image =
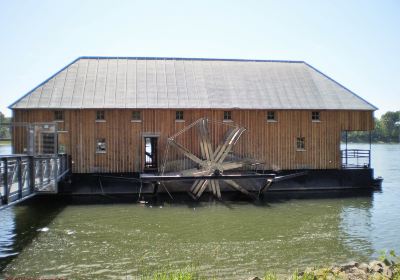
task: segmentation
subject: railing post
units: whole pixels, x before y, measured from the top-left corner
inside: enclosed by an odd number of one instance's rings
[[[369,150],[368,157],[368,167],[371,167],[371,150]]]
[[[18,198],[21,199],[22,199],[23,194],[22,191],[23,186],[22,185],[22,158],[20,157],[19,156],[16,160],[17,169],[17,173],[18,189]]]
[[[29,171],[29,192],[32,193],[34,192],[35,186],[35,165],[34,158],[33,156],[29,156],[28,160],[29,166],[28,173]]]
[[[346,167],[347,167],[349,163],[348,162],[348,153],[347,150],[348,152],[347,145],[347,129],[346,131]]]
[[[4,204],[8,204],[8,165],[7,158],[4,158],[3,161],[3,166],[4,170],[3,177],[3,186],[4,190],[3,192],[2,203]]]
[[[54,189],[57,194],[58,191],[58,156],[55,156],[54,159]]]
[[[39,175],[38,173],[39,177],[39,180],[40,188],[44,187],[43,186],[43,161],[40,157],[38,160],[39,164],[39,173],[38,171]]]

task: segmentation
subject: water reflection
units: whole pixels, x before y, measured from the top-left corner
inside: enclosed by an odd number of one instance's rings
[[[370,239],[364,233],[362,226],[370,223],[371,196],[360,198],[319,199],[289,200],[258,205],[230,202],[229,206],[205,202],[194,205],[176,204],[153,205],[145,207],[134,204],[94,205],[69,205],[48,224],[49,231],[40,233],[5,270],[8,274],[22,276],[43,276],[43,274],[68,278],[97,277],[103,278],[124,276],[128,273],[134,275],[168,266],[175,268],[183,268],[194,263],[203,276],[229,277],[230,279],[241,278],[255,273],[261,275],[267,270],[273,270],[283,274],[298,267],[304,267],[311,264],[322,265],[348,261],[352,259],[367,260],[373,251]]]
[[[0,155],[7,155],[11,154],[12,149],[10,145],[0,145]]]
[[[42,197],[37,197],[18,206],[6,208],[0,212],[0,271],[36,237],[39,229],[47,226],[58,214],[64,208],[64,203],[59,200],[49,199],[44,196]]]
[[[400,164],[396,158],[400,153],[400,146],[378,146],[373,146],[372,159],[376,168],[375,174],[385,178],[382,192],[353,197],[345,195],[325,196],[304,199],[284,196],[268,200],[264,203],[256,204],[241,202],[166,203],[162,205],[110,204],[105,205],[69,204],[64,208],[57,203],[52,205],[45,201],[40,201],[28,206],[16,207],[5,213],[10,216],[5,221],[13,221],[5,233],[8,245],[0,248],[13,248],[13,252],[21,252],[4,270],[7,275],[34,277],[43,276],[56,276],[74,279],[86,278],[107,278],[133,276],[165,267],[182,268],[194,263],[201,275],[219,278],[242,279],[254,274],[261,275],[268,270],[273,270],[280,274],[285,274],[295,269],[313,265],[327,265],[355,260],[361,261],[370,259],[380,249],[394,249],[400,251],[400,237],[397,232],[400,225],[400,208],[399,199]],[[49,230],[40,232],[36,230],[46,226]]]
[[[340,219],[341,221],[339,226],[341,233],[341,239],[345,246],[357,254],[363,253],[365,256],[369,257],[374,252],[372,244],[371,233],[372,228],[371,225],[371,217],[372,199],[356,199],[351,206],[343,207],[340,213]]]
[[[1,213],[0,218],[0,226],[1,224],[0,231],[0,260],[6,258],[7,258],[15,254],[16,254],[14,250],[15,236],[16,238],[15,229],[15,215],[13,209],[9,208],[8,209],[4,209]]]

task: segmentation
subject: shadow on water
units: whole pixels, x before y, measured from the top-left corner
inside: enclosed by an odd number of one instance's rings
[[[64,200],[53,196],[37,196],[20,204],[3,210],[0,213],[0,271],[2,271],[10,261],[14,258],[38,235],[40,231],[47,227],[51,222],[64,208],[66,204]]]
[[[329,190],[315,191],[271,192],[267,193],[260,197],[249,197],[243,194],[236,192],[225,192],[221,200],[217,199],[210,193],[204,193],[196,202],[189,194],[182,192],[172,194],[172,199],[167,193],[160,193],[156,195],[141,195],[140,197],[136,194],[125,194],[121,195],[115,194],[100,195],[102,194],[90,195],[62,196],[63,202],[72,205],[112,204],[125,204],[140,203],[159,206],[166,204],[181,205],[187,205],[188,208],[199,207],[204,207],[207,203],[220,204],[230,208],[232,203],[236,205],[245,204],[250,204],[262,207],[268,207],[270,203],[284,203],[293,200],[325,199],[350,198],[373,198],[373,193],[378,192],[370,189],[357,189],[353,190]]]

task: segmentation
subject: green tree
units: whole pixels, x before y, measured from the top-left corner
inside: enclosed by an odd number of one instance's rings
[[[5,116],[1,111],[0,113],[0,139],[7,139],[11,138],[10,132],[9,130],[9,126],[5,125],[6,124],[10,123],[10,118],[5,117]]]
[[[397,127],[396,127],[395,123],[400,120],[400,111],[394,112],[389,111],[383,115],[382,116],[380,122],[381,120],[382,125],[384,138],[385,142],[396,142],[398,139],[399,128]]]
[[[371,133],[371,138],[372,142],[385,142],[383,143],[399,142],[400,127],[396,126],[396,122],[400,121],[400,111],[393,112],[389,111],[382,115],[380,119],[375,118],[375,129]],[[361,131],[348,132],[348,142],[369,142],[369,132]],[[345,136],[343,136],[341,140],[345,141]]]

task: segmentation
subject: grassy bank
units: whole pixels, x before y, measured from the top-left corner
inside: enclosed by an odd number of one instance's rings
[[[242,278],[246,280],[327,280],[400,280],[400,264],[399,259],[392,251],[388,257],[386,255],[378,260],[371,261],[370,263],[360,263],[354,262],[343,265],[326,268],[308,268],[304,271],[300,272],[296,271],[289,276],[278,276],[272,272],[267,272],[262,278],[255,276],[248,278]],[[143,280],[189,280],[212,279],[222,279],[219,277],[201,277],[194,267],[189,267],[178,271],[160,271],[151,273],[147,273],[140,278]]]
[[[5,140],[7,141],[0,141],[0,146],[11,146],[11,141],[9,140]]]

